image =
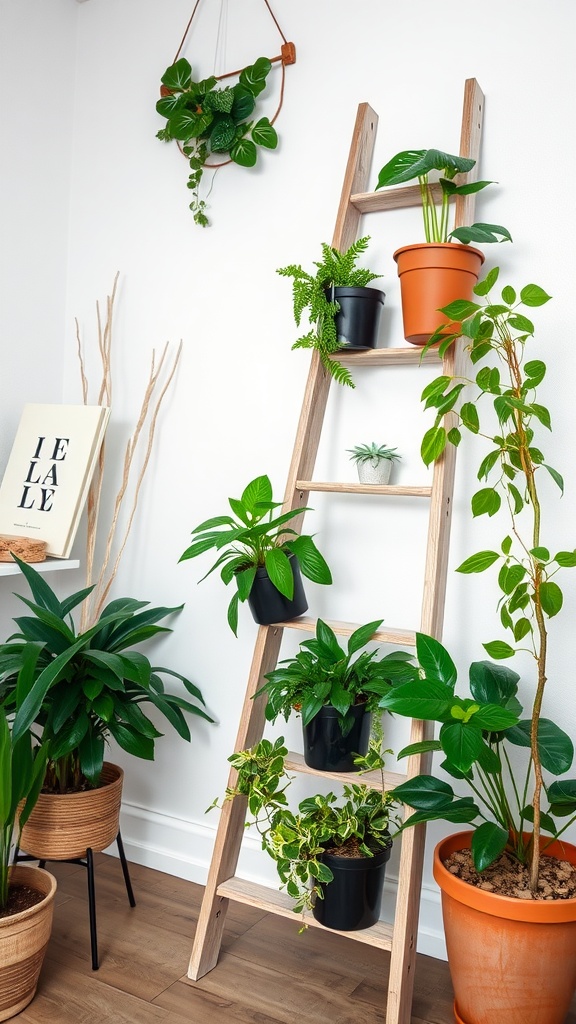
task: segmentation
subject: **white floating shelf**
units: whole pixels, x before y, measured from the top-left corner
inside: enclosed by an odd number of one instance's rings
[[[67,559],[47,558],[44,562],[31,563],[33,568],[40,573],[45,573],[53,571],[78,568],[80,565],[80,559]],[[7,576],[20,575],[21,571],[19,567],[16,563],[2,562],[0,565],[0,577]]]

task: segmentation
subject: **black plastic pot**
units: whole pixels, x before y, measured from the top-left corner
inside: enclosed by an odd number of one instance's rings
[[[267,625],[296,618],[307,610],[308,606],[302,582],[299,563],[294,555],[287,556],[291,564],[294,578],[294,593],[292,601],[282,595],[271,581],[265,567],[258,568],[250,594],[247,600],[254,619],[258,624]]]
[[[335,318],[338,340],[342,348],[356,350],[374,349],[377,344],[381,312],[386,295],[378,289],[363,287],[337,287],[325,290],[328,300],[338,302],[340,309]]]
[[[304,758],[307,765],[315,770],[340,772],[353,772],[358,770],[354,764],[354,755],[364,755],[368,752],[371,722],[371,715],[366,710],[366,704],[356,704],[350,710],[354,720],[352,727],[345,737],[342,733],[340,716],[333,706],[329,705],[324,706],[307,725],[303,725]]]
[[[390,857],[392,843],[388,847],[379,851],[372,857],[345,857],[330,853],[323,853],[319,859],[332,871],[334,877],[331,882],[318,884],[324,899],[317,898],[313,910],[314,918],[328,928],[343,931],[355,931],[370,927],[378,921],[379,917],[387,862]]]

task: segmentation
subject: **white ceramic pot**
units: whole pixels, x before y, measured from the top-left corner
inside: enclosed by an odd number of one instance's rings
[[[372,459],[357,463],[358,473],[360,483],[368,484],[385,485],[389,483],[392,466],[392,460],[388,459]]]

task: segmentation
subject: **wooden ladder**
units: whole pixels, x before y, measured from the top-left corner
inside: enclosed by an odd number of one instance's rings
[[[311,490],[424,498],[431,500],[420,630],[439,639],[442,633],[456,449],[449,445],[442,459],[435,464],[431,486],[383,486],[313,481],[313,473],[331,380],[313,352],[285,494],[284,511],[306,507]],[[244,828],[246,809],[245,801],[238,798],[223,804],[210,870],[197,926],[188,977],[196,981],[216,966],[218,959],[228,903],[230,899],[294,919],[293,901],[285,894],[235,876]],[[402,836],[397,896],[394,926],[381,921],[371,928],[346,934],[352,939],[391,951],[386,1024],[410,1024],[418,918],[426,826],[408,829]],[[362,214],[420,204],[420,189],[416,186],[366,193],[378,118],[365,102],[358,109],[332,244],[344,252],[357,238]],[[259,627],[235,747],[237,751],[254,746],[263,736],[265,721],[265,699],[251,699],[263,684],[265,675],[276,667],[284,628],[315,632],[315,620],[305,616],[294,621]],[[484,98],[474,78],[465,82],[460,153],[478,161]],[[336,353],[339,361],[350,366],[419,366],[423,350],[412,347]],[[429,771],[430,754],[410,757],[405,775],[386,773],[384,786],[391,788],[410,777]],[[373,639],[385,644],[415,646],[415,632],[399,629],[378,630]],[[442,365],[446,375],[461,373],[465,365],[461,342],[449,348]],[[472,223],[475,195],[456,197],[456,227]],[[301,755],[290,754],[287,768],[340,781],[350,781],[347,774],[317,772],[306,766]],[[410,743],[431,737],[431,724],[412,720]],[[350,636],[357,624],[329,622],[337,635]],[[423,361],[441,364],[437,353],[430,350]],[[300,531],[304,513],[290,524]],[[309,914],[307,925],[323,927]],[[236,774],[232,769],[228,785],[234,785]],[[363,775],[377,786],[377,780]],[[448,427],[453,416],[447,415]]]

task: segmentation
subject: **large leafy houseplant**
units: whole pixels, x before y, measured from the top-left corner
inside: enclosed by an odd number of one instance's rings
[[[318,618],[315,637],[302,643],[295,657],[281,662],[279,667],[266,675],[267,682],[257,693],[267,695],[266,719],[274,723],[280,714],[287,720],[296,711],[301,714],[303,725],[307,725],[324,706],[331,705],[337,712],[343,734],[352,726],[351,708],[361,700],[368,710],[375,710],[379,699],[395,683],[404,682],[413,677],[417,670],[410,664],[411,656],[403,652],[393,652],[381,658],[377,649],[370,651],[363,650],[383,621],[377,620],[361,626],[349,637],[346,650],[341,647],[333,630]]]
[[[339,383],[354,387],[351,373],[340,363],[329,357],[342,347],[338,335],[335,318],[340,306],[333,293],[333,289],[339,287],[363,288],[380,276],[368,270],[356,266],[358,259],[366,251],[370,238],[366,236],[357,240],[344,253],[322,242],[322,259],[314,262],[316,272],[308,273],[301,265],[291,264],[276,271],[279,275],[293,279],[293,308],[296,325],[300,327],[302,315],[306,309],[311,329],[294,343],[293,349],[301,348],[316,349],[324,367]]]
[[[345,785],[341,802],[333,793],[315,795],[301,801],[296,812],[290,809],[286,792],[292,780],[285,770],[285,762],[288,752],[282,736],[272,742],[265,738],[252,748],[232,755],[228,760],[238,773],[236,784],[226,790],[226,800],[246,796],[251,817],[261,837],[262,847],[275,862],[282,886],[293,899],[296,914],[312,908],[316,899],[323,897],[320,883],[329,884],[333,878],[332,870],[322,861],[323,853],[340,851],[347,844],[354,854],[371,858],[378,850],[388,848],[392,841],[390,831],[394,802],[389,792],[376,789],[361,783]],[[358,759],[360,769],[383,771],[384,763],[381,752],[375,743],[366,757]]]
[[[494,242],[511,239],[508,230],[500,225],[480,223],[449,230],[449,207],[451,198],[476,193],[493,183],[489,181],[475,181],[457,185],[454,179],[459,174],[469,172],[477,162],[471,158],[452,155],[436,149],[403,151],[395,155],[379,172],[376,189],[402,184],[417,178],[420,190],[426,242],[446,243],[454,239],[465,244]],[[439,184],[441,192],[440,204],[437,205],[430,180],[430,172],[440,172]]]
[[[228,610],[228,623],[236,635],[238,625],[238,604],[250,599],[258,569],[265,569],[273,586],[290,601],[294,593],[294,574],[290,559],[295,557],[303,574],[318,584],[331,584],[332,578],[329,568],[310,535],[299,535],[287,524],[308,509],[296,509],[277,515],[273,514],[282,504],[273,501],[272,488],[269,478],[264,475],[254,479],[246,486],[240,498],[228,498],[233,516],[227,515],[212,517],[192,530],[194,541],[183,553],[179,561],[191,559],[211,549],[220,552],[216,561],[203,579],[219,567],[222,581],[227,585],[234,581],[237,589],[230,602]]]
[[[275,150],[278,140],[276,131],[267,117],[251,120],[257,98],[266,86],[266,80],[272,66],[269,58],[262,57],[240,73],[239,80],[234,86],[217,87],[217,77],[211,76],[198,82],[193,80],[191,64],[183,57],[168,68],[162,77],[161,97],[155,108],[166,120],[166,125],[157,134],[157,138],[166,141],[176,140],[184,155],[188,158],[191,171],[187,185],[193,194],[190,208],[198,225],[207,227],[206,201],[199,198],[199,190],[206,162],[211,154],[228,155],[228,159],[241,166],[253,167],[257,160],[257,146]]]
[[[31,590],[32,598],[19,597],[32,613],[14,619],[19,630],[0,646],[0,706],[8,713],[14,713],[13,740],[18,743],[33,726],[48,746],[49,758],[44,786],[50,792],[69,792],[97,786],[102,768],[106,743],[111,736],[129,754],[153,760],[155,740],[162,735],[142,708],[146,705],[159,711],[183,739],[191,739],[184,712],[213,721],[203,708],[203,697],[197,686],[178,672],[152,664],[135,646],[170,629],[157,623],[179,608],[149,607],[147,602],[118,598],[107,605],[94,625],[83,633],[76,632],[71,614],[86,598],[93,588],[85,588],[61,602],[44,578],[29,565],[17,560]],[[195,702],[167,692],[162,678],[166,675],[178,680]]]
[[[540,480],[545,471],[562,492],[563,478],[547,461],[535,433],[537,429],[551,430],[550,412],[538,399],[538,388],[546,373],[544,361],[525,357],[535,326],[524,311],[544,304],[551,298],[537,285],[529,284],[518,292],[507,284],[494,299],[491,294],[500,274],[496,267],[474,289],[479,302],[458,301],[443,309],[451,324],[451,336],[441,341],[440,354],[462,333],[467,340],[472,365],[483,364],[473,378],[438,377],[423,390],[425,405],[436,410],[436,421],[423,438],[422,455],[427,465],[442,456],[446,444],[459,445],[463,429],[481,437],[488,444],[477,474],[483,486],[471,497],[473,516],[506,514],[510,526],[498,549],[482,550],[468,557],[458,569],[467,575],[498,567],[499,617],[512,642],[497,638],[483,645],[490,657],[500,661],[513,657],[518,650],[530,654],[535,665],[534,694],[528,717],[522,720],[516,694],[517,674],[501,665],[471,670],[472,701],[455,701],[447,692],[454,685],[453,671],[443,650],[434,641],[436,666],[425,667],[427,683],[408,684],[381,699],[390,710],[443,722],[439,738],[418,749],[443,749],[448,770],[473,790],[479,803],[471,802],[464,818],[449,818],[455,806],[447,786],[414,780],[401,793],[424,820],[440,816],[452,820],[481,821],[472,846],[477,867],[487,867],[505,848],[529,868],[531,891],[537,892],[542,833],[557,838],[576,820],[576,779],[563,778],[573,764],[573,743],[566,733],[543,715],[548,666],[548,620],[562,611],[563,593],[557,581],[560,570],[576,566],[576,550],[554,550],[543,534]],[[487,700],[520,719],[511,725],[483,720],[481,702]],[[526,748],[528,764],[519,770],[508,756],[509,744]],[[492,416],[481,419],[480,413],[487,400],[492,406]],[[444,427],[443,416],[452,411],[456,425]],[[446,743],[447,735],[459,736],[459,749]],[[542,809],[543,794],[549,805]]]

